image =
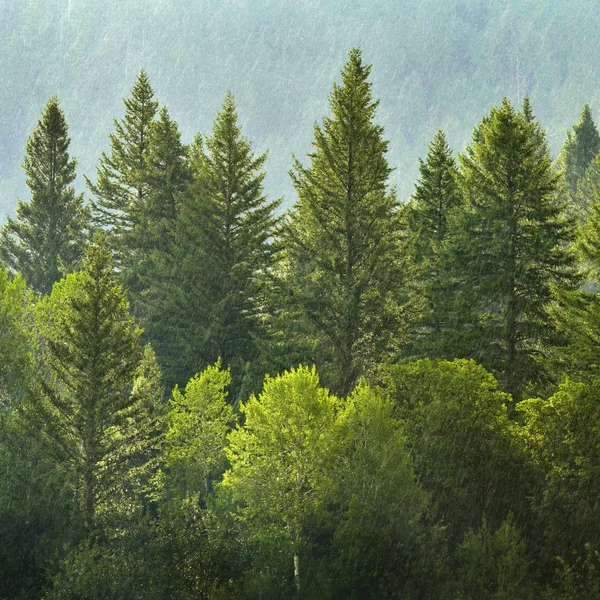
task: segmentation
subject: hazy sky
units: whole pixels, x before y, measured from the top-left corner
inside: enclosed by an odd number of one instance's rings
[[[302,159],[310,149],[313,124],[327,112],[327,97],[351,47],[361,46],[365,60],[373,64],[374,93],[381,101],[378,117],[390,142],[389,161],[396,170],[391,178],[402,200],[410,196],[418,171],[418,158],[425,155],[427,144],[439,127],[445,130],[456,152],[463,149],[480,117],[505,95],[518,102],[529,93],[536,113],[548,131],[552,150],[558,152],[567,128],[575,122],[584,101],[598,107],[597,60],[600,36],[597,31],[600,3],[582,0],[166,0],[0,0],[0,33],[3,41],[0,56],[0,213],[13,212],[16,196],[28,197],[21,168],[25,141],[51,94],[59,95],[70,126],[73,154],[79,159],[79,185],[83,189],[81,173],[93,176],[100,150],[107,149],[113,118],[123,116],[122,97],[127,96],[140,67],[147,69],[158,98],[178,121],[186,142],[198,131],[206,133],[229,88],[236,97],[244,130],[257,151],[269,150],[267,189],[269,196],[285,196],[287,206],[295,200],[288,174],[292,152]]]

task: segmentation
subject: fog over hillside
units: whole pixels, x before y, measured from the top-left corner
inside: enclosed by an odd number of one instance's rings
[[[442,128],[456,152],[464,147],[481,116],[505,95],[517,103],[527,93],[538,117],[547,129],[552,151],[556,154],[585,101],[597,115],[599,100],[598,70],[600,2],[585,0],[155,0],[0,0],[0,33],[2,37],[0,104],[0,214],[13,213],[17,196],[28,198],[22,164],[25,142],[50,95],[59,96],[70,127],[72,152],[79,162],[79,185],[83,189],[82,173],[92,177],[101,150],[107,149],[113,118],[123,115],[122,98],[128,95],[139,68],[146,68],[159,101],[166,104],[189,142],[196,132],[206,133],[229,88],[236,97],[244,130],[257,151],[269,149],[267,191],[271,197],[285,195],[286,206],[294,202],[294,191],[288,176],[292,152],[302,159],[310,149],[313,123],[327,113],[327,97],[351,46],[361,46],[365,60],[373,65],[374,95],[381,100],[378,117],[390,142],[389,161],[397,169],[391,178],[403,200],[411,194],[418,169],[418,161],[437,129]]]

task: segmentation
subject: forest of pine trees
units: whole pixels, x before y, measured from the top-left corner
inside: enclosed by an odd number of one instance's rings
[[[353,48],[330,95],[328,113],[315,125],[311,153],[293,158],[290,174],[297,195],[289,209],[264,192],[266,153],[256,152],[242,130],[234,96],[228,92],[209,132],[184,143],[177,124],[155,96],[148,74],[141,70],[84,194],[75,192],[77,161],[70,153],[67,121],[56,96],[50,99],[26,145],[23,166],[30,192],[0,230],[0,600],[312,599],[591,600],[600,596],[600,136],[587,104],[555,160],[528,97],[516,108],[506,98],[481,118],[467,147],[455,155],[441,130],[432,139],[410,202],[400,202],[389,180],[388,140],[378,121],[370,67]]]

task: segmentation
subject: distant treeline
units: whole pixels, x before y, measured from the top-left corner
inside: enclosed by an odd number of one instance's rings
[[[141,71],[88,186],[90,200],[74,190],[77,163],[69,153],[68,127],[58,99],[51,98],[27,143],[23,165],[31,193],[0,231],[0,597],[7,599],[88,600],[237,599],[598,599],[600,590],[600,137],[587,104],[556,161],[551,158],[544,131],[526,97],[518,109],[505,100],[480,120],[466,149],[455,157],[441,130],[432,140],[410,203],[400,204],[389,184],[388,142],[377,120],[368,67],[354,48],[329,98],[330,113],[314,129],[313,151],[304,159],[295,157],[291,174],[297,201],[287,213],[263,191],[265,154],[257,155],[240,129],[234,97],[228,94],[209,134],[183,145],[177,124],[157,101],[146,73]]]

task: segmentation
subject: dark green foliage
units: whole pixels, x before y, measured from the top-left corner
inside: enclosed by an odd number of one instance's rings
[[[473,361],[458,360],[453,362],[422,360],[406,365],[389,367],[380,380],[390,395],[398,404],[401,416],[406,422],[407,439],[420,483],[431,496],[435,517],[447,526],[451,542],[457,543],[470,528],[477,528],[485,516],[493,527],[498,527],[509,512],[514,511],[520,524],[528,521],[529,516],[526,498],[530,477],[522,454],[514,443],[507,408],[511,400],[508,395],[497,390],[497,383],[493,377]]]
[[[150,314],[147,329],[149,337],[156,347],[168,384],[184,383],[199,370],[221,358],[225,366],[231,366],[235,389],[239,389],[248,361],[256,361],[258,357],[256,341],[262,335],[261,314],[264,309],[264,280],[273,263],[273,248],[271,241],[276,223],[275,211],[280,201],[266,201],[263,191],[265,153],[256,157],[252,152],[250,142],[242,135],[233,96],[228,93],[221,111],[216,117],[211,136],[203,140],[198,139],[191,151],[191,167],[194,180],[187,193],[182,196],[180,212],[174,227],[173,248],[156,259],[162,263],[161,279],[155,291],[156,305]]]
[[[420,355],[435,355],[440,353],[439,345],[442,331],[449,316],[445,312],[453,308],[449,301],[445,269],[443,262],[443,246],[451,230],[452,220],[463,203],[461,192],[456,181],[456,165],[444,134],[440,130],[430,144],[425,162],[420,160],[420,178],[415,187],[408,214],[408,226],[415,238],[413,252],[414,262],[419,266],[418,277],[419,287],[425,301],[421,314],[411,335],[412,347],[410,353]]]
[[[563,205],[556,197],[558,177],[551,169],[550,159],[536,123],[513,109],[506,98],[500,107],[494,108],[475,130],[472,143],[460,157],[459,182],[467,203],[457,222],[453,236],[448,245],[445,265],[449,271],[447,291],[456,295],[453,343],[455,355],[474,358],[496,374],[503,388],[519,399],[527,385],[540,383],[547,378],[536,359],[553,339],[554,327],[546,308],[551,299],[551,285],[573,290],[580,282],[574,256],[569,247],[574,237],[573,222],[565,216]]]
[[[43,294],[49,293],[53,283],[59,280],[64,273],[74,269],[83,254],[90,215],[83,203],[83,196],[75,194],[76,161],[70,158],[68,151],[70,142],[66,120],[57,100],[54,96],[45,107],[42,117],[26,144],[26,153],[23,166],[31,194],[29,202],[18,201],[16,219],[8,218],[0,234],[0,257],[13,273],[20,272],[30,287]]]
[[[584,194],[578,194],[579,183],[583,180],[589,166],[600,151],[600,135],[594,123],[589,105],[585,104],[582,109],[580,121],[574,125],[572,131],[567,131],[567,137],[559,157],[559,164],[564,172],[567,196],[570,210],[579,214],[587,212],[592,198]]]
[[[130,277],[135,277],[135,261],[139,258],[140,252],[138,236],[139,228],[144,226],[144,214],[147,207],[149,190],[148,175],[148,159],[152,126],[158,107],[147,74],[141,70],[129,98],[124,100],[125,114],[121,121],[114,120],[115,132],[110,135],[110,154],[102,153],[95,183],[86,178],[88,186],[96,198],[93,202],[95,226],[105,229],[108,233],[109,246],[115,253],[117,265],[123,270],[121,276],[125,282]]]
[[[314,151],[309,155],[310,166],[306,167],[296,159],[292,176],[299,197],[283,232],[284,258],[279,285],[283,288],[285,310],[281,319],[284,339],[290,339],[300,350],[303,360],[316,363],[322,371],[327,384],[342,395],[348,393],[359,377],[373,364],[387,356],[402,343],[407,320],[406,291],[407,270],[403,260],[405,229],[395,193],[388,189],[388,178],[391,171],[385,156],[389,144],[383,139],[383,128],[373,122],[378,103],[373,99],[369,77],[371,68],[363,63],[360,50],[351,50],[342,74],[342,85],[335,85],[329,99],[332,116],[324,118],[322,126],[314,125]]]
[[[600,304],[595,289],[600,271],[600,201],[593,202],[574,251],[574,226],[561,203],[561,175],[551,171],[547,140],[527,97],[519,113],[506,101],[482,119],[457,167],[442,132],[432,141],[410,206],[400,207],[388,185],[387,141],[374,121],[377,106],[360,52],[354,49],[330,98],[331,116],[316,127],[309,167],[296,161],[292,176],[299,200],[281,225],[263,191],[265,154],[255,156],[241,132],[232,95],[228,94],[210,135],[186,147],[165,107],[159,113],[146,74],[141,72],[97,173],[95,218],[117,255],[116,267],[101,235],[89,249],[81,269],[54,283],[51,293],[40,299],[18,274],[0,269],[0,599],[271,599],[373,600],[597,598],[600,534],[599,380]],[[572,174],[581,171],[579,159],[599,138],[586,107],[566,152]],[[168,382],[181,382],[166,405],[157,361],[129,310],[126,294],[167,370]],[[66,125],[60,144],[71,214],[85,215],[80,199],[71,194],[74,164],[67,155]],[[45,115],[27,147],[31,170],[43,159]],[[594,190],[598,159],[588,159],[587,176],[577,182],[576,195]],[[313,360],[339,396],[322,387],[316,366],[288,367],[300,360]],[[55,263],[66,270],[78,261],[62,249]],[[530,390],[547,397],[520,401]],[[32,188],[32,207],[43,196]],[[477,358],[444,361],[433,356]],[[406,363],[410,354],[429,358]]]
[[[415,259],[419,262],[427,261],[435,262],[441,246],[448,234],[448,219],[455,208],[461,206],[462,202],[461,193],[455,180],[456,172],[456,165],[443,132],[439,131],[430,144],[425,161],[420,160],[420,177],[416,185],[411,204],[408,221],[409,229],[418,237],[414,247]]]
[[[457,551],[459,566],[457,582],[459,591],[458,597],[467,600],[524,600],[536,597],[528,578],[528,568],[525,545],[510,518],[507,518],[496,531],[491,532],[485,520],[477,531],[469,531]]]

